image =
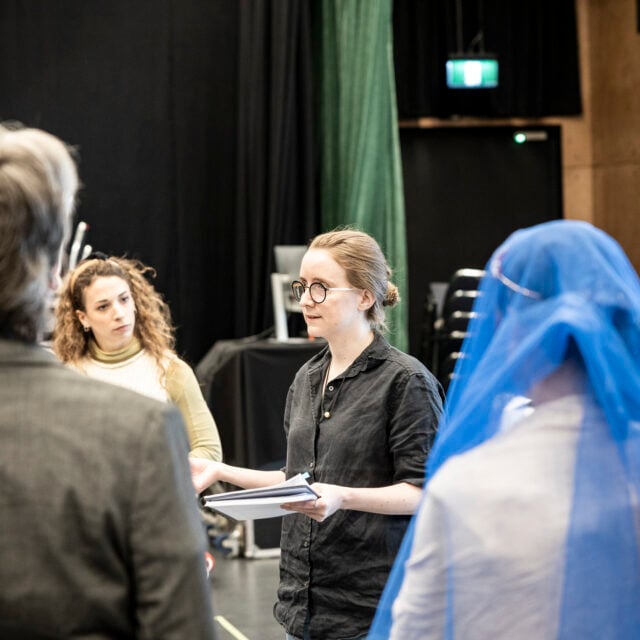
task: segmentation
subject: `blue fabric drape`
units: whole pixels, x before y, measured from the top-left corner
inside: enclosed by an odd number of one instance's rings
[[[427,484],[449,460],[482,445],[497,434],[505,407],[516,396],[525,396],[570,358],[582,363],[585,377],[585,407],[591,405],[604,415],[607,428],[603,434],[586,427],[594,416],[587,411],[576,447],[571,512],[564,549],[563,585],[557,624],[558,638],[640,638],[640,564],[637,527],[640,484],[640,285],[638,277],[619,245],[603,232],[584,222],[556,221],[515,232],[491,257],[475,308],[477,316],[469,326],[470,336],[465,342],[440,429],[429,460]],[[391,608],[401,586],[414,535],[415,517],[407,534],[384,593],[369,638],[386,638],[391,627]],[[451,614],[456,584],[448,585],[447,600],[450,636],[455,638],[455,617]]]

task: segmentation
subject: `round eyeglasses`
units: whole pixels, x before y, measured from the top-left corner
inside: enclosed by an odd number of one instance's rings
[[[299,281],[293,281],[291,284],[291,288],[294,296],[297,301],[300,302],[306,290],[308,290],[312,301],[317,304],[323,303],[326,298],[327,291],[351,291],[358,290],[354,288],[334,287],[327,287],[319,282],[313,282],[307,285]]]

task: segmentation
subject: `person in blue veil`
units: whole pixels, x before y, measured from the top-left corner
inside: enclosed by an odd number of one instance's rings
[[[496,250],[488,263],[469,328],[431,455],[422,503],[408,530],[391,573],[368,637],[402,639],[605,639],[620,640],[640,638],[640,280],[621,248],[611,237],[586,222],[554,221],[515,232]]]

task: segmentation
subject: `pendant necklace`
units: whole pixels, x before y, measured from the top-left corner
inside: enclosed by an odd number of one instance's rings
[[[329,378],[330,363],[329,361],[324,377],[322,387],[321,414],[326,420],[331,418],[333,408],[336,402],[341,389],[344,383],[344,376],[342,377],[342,381],[340,385],[335,392],[326,410],[324,405],[325,391]]]

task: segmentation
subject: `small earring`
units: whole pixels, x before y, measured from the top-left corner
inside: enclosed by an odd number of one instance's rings
[[[87,333],[90,331],[90,327],[86,325],[83,325],[84,332]]]

